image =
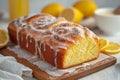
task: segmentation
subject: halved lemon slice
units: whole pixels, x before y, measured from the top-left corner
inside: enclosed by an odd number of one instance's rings
[[[2,48],[7,45],[8,41],[9,43],[9,38],[8,34],[4,29],[0,28],[0,48]]]
[[[100,39],[100,48],[101,52],[105,50],[104,49],[108,46],[109,46],[109,41],[107,39],[101,38]]]
[[[115,42],[111,42],[110,41],[109,46],[106,47],[103,52],[109,54],[115,54],[120,52],[120,44]]]
[[[74,23],[78,23],[83,19],[83,15],[82,12],[81,12],[77,9],[73,7],[69,8],[67,8],[62,11],[60,15],[60,16],[65,18],[69,21],[76,22]]]

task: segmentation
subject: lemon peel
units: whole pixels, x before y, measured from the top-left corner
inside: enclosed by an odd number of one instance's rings
[[[55,3],[51,3],[47,5],[42,9],[41,13],[42,12],[43,13],[47,13],[52,15],[56,17],[58,17],[64,8],[61,4]]]

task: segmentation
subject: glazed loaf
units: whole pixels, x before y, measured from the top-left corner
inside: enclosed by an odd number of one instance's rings
[[[8,29],[9,34],[12,42],[17,44],[31,53],[37,56],[41,59],[58,68],[66,68],[74,66],[89,61],[96,59],[99,55],[99,38],[91,31],[87,28],[86,27],[82,27],[81,25],[70,22],[63,18],[56,18],[50,15],[41,13],[33,16],[27,16],[17,19],[9,24]]]

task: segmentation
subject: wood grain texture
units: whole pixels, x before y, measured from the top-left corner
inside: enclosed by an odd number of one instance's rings
[[[75,72],[74,70],[74,73],[67,73],[61,76],[55,77],[52,76],[43,71],[35,65],[34,65],[25,59],[18,57],[15,53],[10,51],[7,49],[3,49],[0,51],[1,53],[2,54],[6,56],[11,56],[15,57],[18,62],[32,69],[33,71],[33,73],[34,77],[38,79],[39,80],[75,80],[81,78],[90,74],[98,71],[105,68],[110,66],[116,63],[116,58],[111,56],[108,57],[102,61],[98,62],[94,65],[85,66],[87,67],[86,70],[82,68],[78,68]]]

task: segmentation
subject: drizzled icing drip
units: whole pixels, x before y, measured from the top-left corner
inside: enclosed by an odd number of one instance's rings
[[[55,66],[57,66],[57,58],[58,50],[56,50],[55,52],[54,63],[55,61]]]
[[[69,45],[69,43],[74,43],[74,45],[76,41],[75,38],[83,36],[84,38],[84,32],[82,28],[81,29],[79,25],[76,26],[76,24],[70,22],[66,22],[64,23],[59,24],[53,28],[52,33],[51,41],[53,41],[50,43],[53,43],[49,46],[52,46],[52,50],[53,49],[55,53],[55,58],[54,56],[55,61],[54,59],[55,63],[55,66],[57,66],[57,57],[56,57],[58,53],[60,48],[63,49],[67,49]]]
[[[85,37],[85,31],[84,31],[85,29],[79,25],[75,24],[71,22],[63,22],[59,20],[62,20],[62,18],[59,18],[57,19],[54,17],[46,15],[42,16],[42,14],[40,18],[38,18],[32,22],[28,22],[27,24],[27,20],[31,19],[29,18],[31,17],[23,17],[15,21],[14,24],[17,28],[17,33],[16,38],[17,36],[18,43],[19,45],[19,35],[18,35],[21,29],[22,31],[22,29],[27,33],[26,38],[26,43],[27,41],[26,45],[27,49],[29,47],[29,43],[33,42],[32,41],[32,37],[35,41],[35,55],[38,56],[38,55],[44,60],[43,54],[41,52],[41,47],[43,44],[43,50],[45,53],[46,49],[46,45],[48,45],[54,52],[54,62],[56,67],[57,65],[57,56],[60,49],[67,49],[70,43],[76,44],[74,43],[76,43],[76,39],[80,37]],[[59,24],[53,26],[55,27],[51,28],[50,27],[51,25],[56,23],[59,22]],[[46,39],[48,39],[48,42],[46,42]],[[87,30],[86,30],[86,31],[90,32]],[[89,33],[91,34],[93,33]],[[92,36],[94,35],[90,35]]]
[[[31,16],[26,16],[24,17],[20,17],[20,18],[15,20],[14,23],[13,23],[17,30],[16,35],[18,46],[20,42],[19,37],[19,33],[22,29],[26,28],[27,24],[28,23],[23,22]],[[21,40],[22,42],[22,38],[21,36]]]
[[[31,18],[32,17],[26,16],[27,17],[22,17],[14,21],[14,25],[15,25],[17,29],[16,36],[18,42],[17,42],[19,45],[19,33],[22,29],[25,30],[26,34],[27,32],[26,39],[26,45],[27,49],[29,45],[28,43],[30,42],[31,44],[32,41],[29,37],[28,39],[29,36],[34,38],[35,40],[35,54],[37,57],[37,53],[40,53],[39,55],[41,56],[41,51],[37,42],[40,40],[43,40],[39,38],[41,38],[42,35],[43,37],[43,33],[49,32],[47,28],[49,27],[47,26],[55,22],[56,20],[56,18],[51,16],[39,14],[42,15],[41,18],[40,18],[33,22],[29,23],[27,23],[27,20]],[[37,34],[32,35],[32,34],[35,30],[37,32],[40,34],[36,35]],[[22,40],[22,35],[21,37],[21,42]],[[38,29],[41,28],[43,29]],[[47,30],[44,30],[45,29]]]
[[[28,34],[26,37],[26,46],[28,49]]]
[[[35,56],[38,56],[37,52],[38,50],[38,43],[35,39]]]

